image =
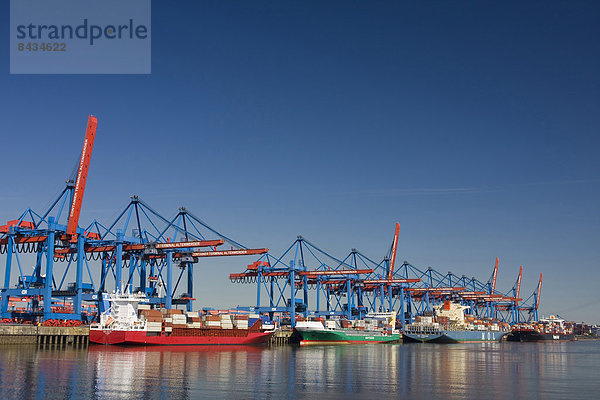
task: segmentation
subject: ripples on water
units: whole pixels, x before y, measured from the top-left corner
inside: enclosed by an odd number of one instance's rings
[[[442,399],[595,399],[600,391],[600,342],[572,342],[568,343],[518,343],[447,345],[381,345],[284,347],[133,347],[92,346],[87,350],[65,350],[39,349],[29,346],[0,346],[0,399],[50,399],[72,399],[108,398],[139,399],[253,398],[261,399],[300,398],[320,399],[349,398]]]

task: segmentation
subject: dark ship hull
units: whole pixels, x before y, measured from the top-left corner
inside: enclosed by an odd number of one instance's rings
[[[542,333],[536,330],[532,329],[517,329],[519,330],[514,330],[506,336],[506,341],[517,342],[527,342],[550,341],[571,341],[575,340],[574,334],[570,333]]]

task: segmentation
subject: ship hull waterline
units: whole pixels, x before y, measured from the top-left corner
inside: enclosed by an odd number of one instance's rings
[[[510,333],[507,337],[507,341],[516,342],[530,342],[561,341],[574,341],[575,339],[574,334],[567,334],[561,333],[557,334],[547,333],[540,333],[536,331],[531,330],[523,330],[519,331],[514,331]]]
[[[428,334],[416,333],[403,333],[403,342],[408,343],[440,343],[444,344],[467,343],[493,343],[500,342],[502,339],[508,332],[492,332],[470,331],[440,331],[440,332]]]
[[[149,336],[146,331],[104,330],[90,330],[89,339],[90,343],[110,345],[258,345],[267,343],[273,332],[250,332],[245,336],[182,336],[166,335],[162,334]]]
[[[398,342],[400,339],[400,334],[396,333],[387,335],[375,334],[371,333],[361,334],[353,333],[352,335],[342,331],[328,330],[308,330],[306,331],[298,331],[301,337],[300,345],[315,345],[330,344],[334,345],[341,344],[356,344],[379,343],[389,343]]]

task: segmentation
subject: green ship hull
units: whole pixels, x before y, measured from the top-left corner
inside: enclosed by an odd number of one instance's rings
[[[378,331],[363,331],[352,329],[336,329],[334,330],[328,329],[322,330],[300,330],[298,331],[302,338],[299,345],[322,344],[353,344],[376,343],[398,342],[400,339],[400,333],[385,334]]]

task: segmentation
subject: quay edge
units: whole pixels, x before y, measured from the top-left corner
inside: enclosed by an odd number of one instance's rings
[[[28,344],[52,346],[64,346],[68,345],[77,346],[87,346],[89,341],[89,327],[85,326],[73,327],[57,327],[26,325],[0,325],[0,345],[11,345]]]

